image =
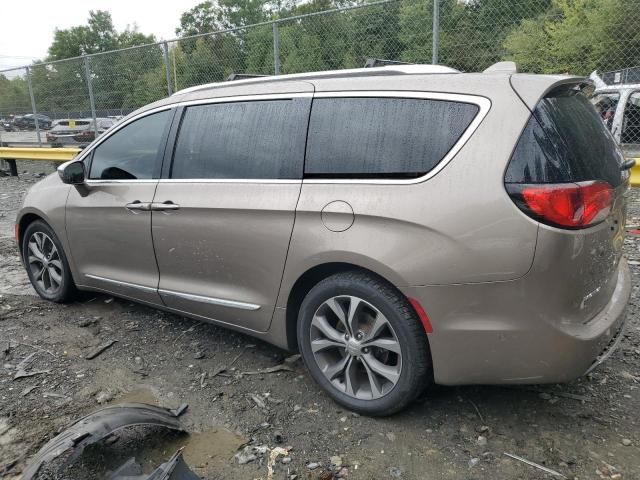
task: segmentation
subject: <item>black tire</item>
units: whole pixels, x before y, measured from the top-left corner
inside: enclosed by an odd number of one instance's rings
[[[77,296],[77,290],[71,273],[66,255],[57,236],[51,227],[43,221],[37,220],[30,224],[23,233],[22,244],[22,251],[23,261],[32,285],[40,297],[46,300],[58,303],[67,303],[73,301]],[[34,272],[29,263],[29,242],[37,233],[42,233],[51,239],[57,250],[59,259],[61,264],[60,275],[61,279],[58,288],[47,291],[36,281]]]
[[[374,275],[359,271],[350,271],[333,275],[323,280],[313,287],[303,301],[298,315],[297,332],[298,345],[303,359],[313,378],[336,402],[355,412],[371,416],[384,416],[393,414],[405,408],[427,387],[431,379],[431,357],[426,333],[422,324],[405,296],[389,283]],[[361,399],[348,395],[329,381],[317,363],[311,348],[311,337],[312,321],[316,312],[324,302],[333,297],[346,295],[357,297],[372,305],[382,313],[392,327],[402,352],[402,365],[399,378],[393,388],[378,399]]]

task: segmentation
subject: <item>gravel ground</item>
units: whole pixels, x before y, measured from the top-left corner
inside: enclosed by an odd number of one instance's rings
[[[432,387],[408,410],[391,418],[377,419],[356,416],[336,405],[314,384],[300,363],[286,352],[243,335],[106,296],[90,294],[73,305],[55,305],[36,298],[21,267],[12,238],[13,221],[23,195],[42,172],[50,172],[49,163],[19,162],[20,178],[0,177],[0,454],[0,478],[18,478],[30,456],[71,422],[103,405],[136,400],[174,408],[185,401],[190,407],[181,420],[191,435],[180,435],[140,429],[120,434],[87,450],[71,468],[53,464],[40,478],[101,478],[133,454],[148,472],[182,446],[187,463],[202,478],[247,479],[268,478],[268,453],[242,465],[233,455],[249,441],[251,446],[289,449],[286,460],[276,459],[273,479],[328,479],[342,477],[353,479],[548,479],[552,476],[503,454],[511,453],[557,471],[570,479],[640,478],[640,430],[637,413],[640,407],[640,323],[637,316],[639,288],[634,286],[629,312],[630,320],[625,339],[610,360],[587,377],[562,385],[519,387]],[[640,235],[634,232],[640,225],[640,193],[633,191],[631,196],[626,249],[636,283],[640,268]],[[33,362],[28,370],[48,372],[14,380],[19,362],[34,352]],[[118,341],[93,360],[84,359],[93,348],[111,340]],[[287,369],[270,373],[263,369],[283,364]]]

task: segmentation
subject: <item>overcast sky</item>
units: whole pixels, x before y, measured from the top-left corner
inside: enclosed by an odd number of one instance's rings
[[[111,13],[116,29],[120,31],[136,24],[141,32],[154,35],[159,39],[170,39],[175,37],[175,31],[181,14],[203,0],[56,0],[1,0],[0,13],[2,20],[0,31],[0,69],[28,64],[34,59],[44,57],[53,38],[55,28],[64,29],[75,25],[86,24],[90,10],[106,10]]]

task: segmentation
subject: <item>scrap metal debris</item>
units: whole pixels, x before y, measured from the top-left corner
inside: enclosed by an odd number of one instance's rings
[[[159,426],[178,431],[185,431],[176,417],[186,410],[186,406],[182,406],[175,410],[171,410],[151,405],[136,403],[127,403],[104,408],[82,418],[44,445],[32,459],[23,474],[22,480],[32,480],[43,465],[51,461],[70,450],[71,454],[67,461],[71,462],[79,456],[87,446],[97,442],[116,431],[129,426],[146,425]],[[152,477],[157,478],[169,478],[167,477]]]
[[[538,469],[557,477],[565,479],[568,477],[556,471],[526,459],[510,453],[504,452],[504,455],[524,463]]]
[[[50,373],[50,370],[27,371],[27,369],[32,362],[37,352],[33,352],[22,360],[18,365],[16,373],[12,379],[15,380],[20,378],[29,377],[41,374],[46,374]]]
[[[93,350],[88,354],[86,355],[85,359],[90,360],[95,358],[113,345],[119,341],[117,340],[111,340],[107,342],[100,345]]]
[[[158,467],[148,475],[143,474],[142,466],[136,462],[134,458],[129,459],[110,476],[108,480],[197,480],[201,479],[188,467],[182,456],[182,449],[179,449],[169,460]]]

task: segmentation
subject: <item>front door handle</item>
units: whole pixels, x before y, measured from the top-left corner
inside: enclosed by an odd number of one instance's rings
[[[162,203],[155,202],[151,203],[150,208],[153,211],[159,211],[180,210],[180,205],[176,204],[171,201],[166,201]]]
[[[125,205],[125,208],[131,211],[148,211],[152,208],[150,203],[145,203],[138,201],[140,200],[136,200],[132,202]]]

